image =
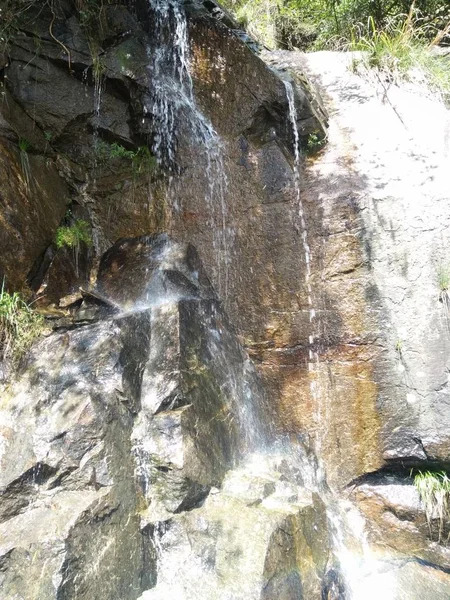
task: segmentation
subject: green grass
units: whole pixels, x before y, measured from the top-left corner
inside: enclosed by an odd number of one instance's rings
[[[450,268],[441,266],[438,271],[437,278],[438,276],[439,299],[442,303],[446,309],[447,315],[450,315]]]
[[[77,219],[71,226],[62,226],[57,229],[56,236],[56,244],[57,248],[67,247],[78,250],[83,242],[89,248],[93,243],[90,227],[88,222],[82,219]]]
[[[31,148],[31,143],[25,138],[20,138],[18,144],[22,171],[25,183],[27,190],[30,190],[31,183],[32,179],[31,168],[29,160],[28,153]]]
[[[448,522],[450,511],[450,479],[445,472],[433,472],[427,471],[417,473],[414,478],[414,484],[419,494],[421,501],[424,506],[430,534],[432,536],[432,529],[431,524],[434,519],[438,519],[438,541],[441,542],[443,536],[445,523]]]
[[[450,288],[450,269],[449,269],[445,267],[441,267],[438,272],[438,282],[439,288],[441,292],[448,292]]]
[[[141,146],[134,150],[129,150],[117,143],[109,144],[103,141],[98,141],[96,148],[96,153],[98,158],[101,163],[106,164],[116,160],[120,160],[127,161],[134,176],[153,173],[156,168],[156,159],[147,146]]]
[[[368,69],[374,69],[383,74],[383,79],[396,83],[403,81],[421,81],[431,90],[437,93],[445,100],[450,99],[450,62],[444,57],[434,55],[426,38],[424,29],[414,19],[414,14],[412,9],[409,14],[401,19],[391,20],[382,29],[377,27],[373,18],[369,18],[366,26],[359,25],[354,28],[351,42],[348,46],[349,51],[363,51],[363,58],[353,60],[353,67],[357,68],[361,65]]]
[[[15,292],[11,294],[5,291],[3,284],[0,294],[0,360],[11,360],[15,365],[30,347],[33,342],[42,332],[44,328],[44,320],[42,316],[37,313]]]

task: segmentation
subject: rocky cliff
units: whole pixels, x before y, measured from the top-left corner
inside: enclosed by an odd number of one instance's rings
[[[4,600],[252,599],[358,600],[382,593],[388,598],[447,598],[450,592],[447,520],[421,502],[412,477],[420,470],[448,470],[448,260],[448,109],[416,88],[397,88],[349,71],[347,57],[334,54],[263,53],[237,29],[232,19],[213,2],[98,2],[94,1],[7,2],[1,55],[0,158],[5,176],[0,181],[0,273],[9,291],[20,290],[47,319],[50,329],[23,359],[16,374],[3,370],[0,427],[0,584]],[[64,236],[78,228],[73,248]]]

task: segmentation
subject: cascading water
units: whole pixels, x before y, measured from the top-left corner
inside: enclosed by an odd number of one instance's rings
[[[152,91],[150,100],[144,108],[144,114],[152,114],[154,134],[152,149],[159,164],[173,175],[176,171],[177,135],[181,120],[187,126],[191,140],[204,156],[206,165],[205,174],[205,197],[209,228],[213,237],[213,245],[216,264],[216,284],[223,297],[227,297],[228,287],[228,276],[234,235],[226,199],[228,184],[224,163],[222,142],[209,120],[205,117],[196,104],[190,70],[190,53],[187,22],[186,16],[180,0],[150,0],[150,12],[154,29],[153,39],[155,43],[148,51],[150,62],[149,68],[152,79]],[[174,210],[179,210],[178,201],[174,198],[172,205]]]

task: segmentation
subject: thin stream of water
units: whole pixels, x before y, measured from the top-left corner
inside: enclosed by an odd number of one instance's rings
[[[311,372],[315,371],[318,376],[319,364],[319,354],[317,350],[318,330],[319,325],[316,319],[316,311],[313,301],[313,294],[311,280],[311,251],[308,239],[308,230],[305,218],[304,208],[301,196],[300,168],[301,164],[300,147],[300,138],[297,123],[297,110],[296,110],[294,89],[291,82],[284,80],[289,109],[289,115],[292,131],[294,143],[294,167],[293,165],[295,192],[294,219],[298,219],[299,231],[301,236],[304,256],[305,270],[305,282],[307,293],[307,297],[309,316],[309,321],[311,324],[311,330],[308,338],[309,346],[308,354],[309,358],[308,369]],[[321,404],[319,397],[319,387],[315,378],[310,380],[310,390],[316,406],[318,407],[318,413],[316,417],[318,424],[318,430],[320,430],[321,414]],[[320,435],[318,435],[318,443],[320,446]]]
[[[212,239],[216,272],[215,277],[219,293],[226,298],[228,291],[229,268],[231,261],[231,253],[234,235],[227,203],[228,181],[224,162],[222,141],[210,122],[200,110],[196,104],[190,70],[190,50],[186,15],[178,0],[149,0],[154,30],[153,38],[157,45],[148,49],[149,63],[152,79],[151,101],[144,108],[144,112],[152,115],[155,132],[152,149],[159,164],[173,175],[176,171],[176,157],[178,128],[181,121],[189,130],[189,136],[196,147],[201,149],[206,164],[205,173],[205,198],[208,217],[208,224]],[[172,203],[174,209],[179,210],[179,201],[175,198]]]
[[[382,563],[374,557],[367,538],[364,519],[355,506],[348,501],[345,505],[335,499],[333,494],[324,483],[326,475],[322,463],[322,442],[327,434],[326,425],[328,421],[328,397],[325,382],[320,382],[320,358],[318,348],[320,325],[317,318],[311,281],[311,251],[308,239],[308,232],[301,195],[299,137],[294,89],[290,81],[284,81],[289,107],[289,114],[294,142],[295,216],[298,220],[304,253],[305,275],[311,330],[309,337],[309,361],[308,368],[310,375],[314,375],[310,382],[310,390],[316,409],[317,432],[315,443],[315,451],[317,458],[317,466],[312,470],[304,460],[302,468],[311,471],[313,486],[322,498],[327,507],[327,518],[330,530],[334,555],[345,582],[345,592],[338,592],[344,594],[346,600],[371,600],[382,596],[392,599],[395,589],[395,577],[390,573],[384,573]]]

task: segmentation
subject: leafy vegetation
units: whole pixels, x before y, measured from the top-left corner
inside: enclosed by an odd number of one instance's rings
[[[326,138],[315,133],[311,133],[308,137],[306,143],[306,155],[312,156],[316,154],[323,148],[326,143]]]
[[[371,18],[377,31],[384,31],[401,15],[406,15],[410,12],[411,0],[224,0],[223,4],[236,15],[238,21],[258,40],[270,47],[310,49],[333,48],[344,48],[355,36],[355,24],[367,24]],[[415,19],[420,25],[421,36],[430,43],[450,43],[450,30],[445,31],[450,20],[450,4],[445,0],[415,0],[413,7]]]
[[[443,541],[444,529],[450,515],[450,479],[445,472],[432,472],[428,471],[424,472],[419,471],[414,478],[414,484],[419,494],[421,500],[424,506],[428,525],[431,537],[433,535],[432,528],[432,521],[437,519],[438,523],[438,529],[437,536],[439,542]]]
[[[353,32],[353,37],[349,46],[350,50],[363,51],[362,58],[353,65],[357,68],[359,63],[368,68],[375,68],[389,80],[397,80],[415,78],[421,80],[429,87],[445,97],[450,94],[450,62],[444,57],[435,55],[430,52],[429,44],[424,41],[426,37],[424,29],[416,20],[412,8],[407,16],[402,20],[398,18],[390,20],[382,28],[378,28],[373,17],[369,17],[367,28],[356,27]]]
[[[97,157],[102,164],[107,164],[112,161],[119,160],[127,161],[130,166],[134,176],[138,176],[144,174],[151,174],[155,169],[157,164],[156,159],[147,146],[141,146],[134,150],[130,150],[117,143],[108,144],[102,141],[98,141],[96,149]]]
[[[30,347],[33,342],[42,332],[44,328],[44,320],[42,316],[37,313],[15,292],[11,294],[6,291],[3,283],[0,295],[0,360],[10,360],[16,364]]]
[[[88,247],[92,246],[92,238],[89,223],[82,219],[76,219],[72,225],[58,227],[56,234],[56,244],[57,248],[67,247],[78,250],[83,242]]]

